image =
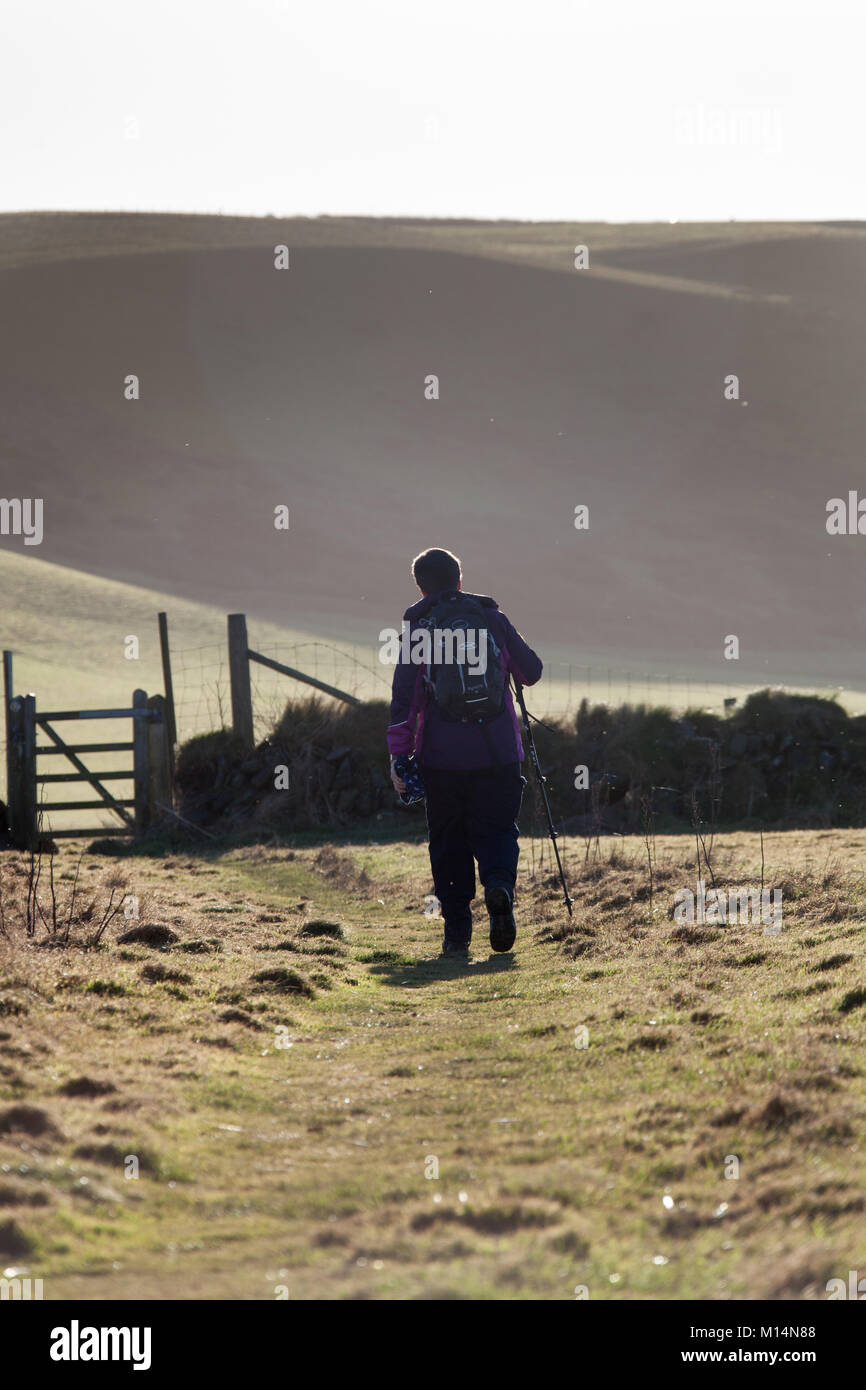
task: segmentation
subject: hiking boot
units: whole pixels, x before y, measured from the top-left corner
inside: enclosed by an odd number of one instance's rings
[[[440,900],[443,922],[443,933],[442,954],[468,953],[472,936],[473,926],[471,910],[467,904],[460,902],[442,905]]]
[[[496,952],[506,952],[512,949],[516,936],[516,928],[513,912],[513,901],[511,891],[503,885],[490,885],[485,892],[485,902],[490,918],[490,942],[492,950]]]

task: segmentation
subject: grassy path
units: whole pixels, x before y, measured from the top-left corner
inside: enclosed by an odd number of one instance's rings
[[[866,1266],[863,1122],[865,831],[765,836],[769,884],[782,884],[785,917],[778,937],[755,925],[681,928],[669,918],[672,893],[694,881],[694,848],[683,838],[658,839],[654,901],[649,900],[643,844],[605,845],[587,864],[572,850],[577,910],[570,932],[545,871],[523,884],[515,955],[491,957],[481,921],[470,965],[437,959],[441,925],[423,915],[429,881],[424,848],[411,845],[315,851],[253,847],[210,858],[124,859],[120,869],[139,898],[139,923],[165,923],[177,941],[63,949],[0,938],[0,1263],[43,1277],[46,1298],[569,1298],[774,1298],[823,1297],[826,1280]],[[719,837],[714,872],[721,883],[755,883],[761,869],[756,836]],[[98,859],[85,872],[96,883],[116,868]],[[57,876],[74,867],[70,848],[62,850]]]

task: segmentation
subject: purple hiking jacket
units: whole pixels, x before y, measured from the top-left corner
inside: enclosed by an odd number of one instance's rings
[[[489,611],[489,630],[499,650],[506,684],[504,708],[501,714],[486,724],[486,735],[477,725],[445,720],[429,695],[426,666],[398,660],[394,674],[387,741],[391,757],[414,753],[420,765],[447,770],[475,770],[496,765],[490,751],[492,747],[501,764],[523,762],[524,754],[520,726],[507,681],[508,672],[522,685],[532,686],[540,679],[543,668],[541,661],[490,597],[467,594]],[[438,602],[442,593],[424,597],[406,610],[403,620],[410,624],[410,641],[420,619]]]

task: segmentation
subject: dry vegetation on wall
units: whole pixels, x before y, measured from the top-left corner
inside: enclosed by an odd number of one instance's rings
[[[549,782],[555,816],[568,830],[588,834],[613,830],[643,833],[648,817],[657,827],[687,829],[697,821],[709,825],[829,826],[866,824],[866,716],[850,717],[838,703],[827,699],[761,690],[725,717],[696,709],[680,717],[664,707],[590,705],[584,700],[575,718],[535,725],[536,742]],[[271,736],[249,753],[226,731],[192,739],[180,751],[177,773],[181,812],[192,824],[225,831],[253,828],[280,832],[379,821],[405,827],[408,818],[397,809],[388,778],[384,737],[389,709],[383,701],[350,707],[313,697],[290,702]],[[575,789],[575,768],[587,767],[589,787]],[[289,789],[275,789],[279,768],[288,769]]]

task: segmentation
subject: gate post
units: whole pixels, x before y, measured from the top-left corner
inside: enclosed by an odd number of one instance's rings
[[[233,731],[242,740],[245,747],[251,750],[254,745],[254,739],[247,631],[245,614],[229,614],[228,619],[228,645]]]
[[[8,803],[10,830],[14,845],[21,849],[36,849],[38,837],[36,806],[36,744],[35,695],[12,697],[7,706]]]
[[[140,837],[146,830],[149,818],[148,791],[148,697],[145,691],[138,689],[133,692],[132,702],[133,713],[133,761],[135,834]]]
[[[12,781],[12,762],[10,732],[11,717],[10,710],[10,704],[13,698],[13,654],[11,650],[3,650],[4,711],[4,728],[6,739],[6,776],[7,804],[10,800]]]
[[[167,700],[158,694],[149,698],[148,705],[151,715],[147,723],[147,815],[148,823],[158,818],[159,806],[171,808],[172,802],[171,781],[171,738],[168,719],[169,708]]]

